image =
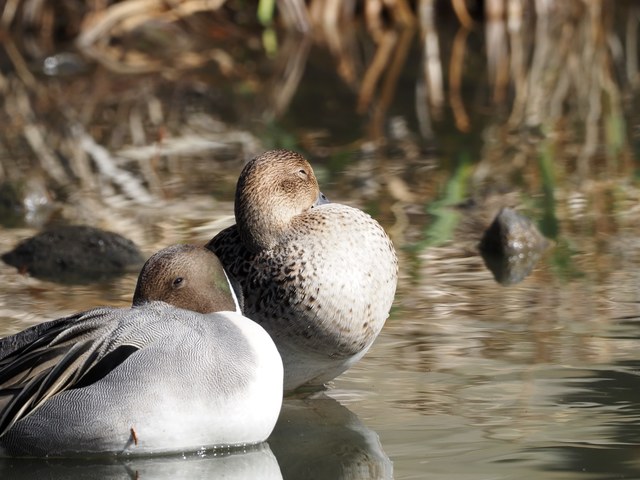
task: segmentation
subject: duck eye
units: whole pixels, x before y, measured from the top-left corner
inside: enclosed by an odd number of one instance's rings
[[[298,175],[302,178],[306,179],[308,175],[306,171],[307,170],[301,169],[298,171]]]
[[[184,281],[183,277],[178,277],[173,281],[172,286],[172,288],[178,288],[182,286]]]

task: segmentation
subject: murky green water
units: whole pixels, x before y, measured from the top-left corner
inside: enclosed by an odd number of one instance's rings
[[[425,108],[420,32],[410,35],[408,55],[396,82],[381,76],[374,98],[356,114],[361,95],[337,72],[338,57],[330,55],[322,42],[281,44],[303,56],[301,81],[287,104],[281,63],[295,54],[258,61],[261,77],[223,78],[212,68],[165,70],[163,74],[121,76],[89,62],[90,70],[76,77],[37,77],[37,87],[30,86],[12,59],[0,82],[4,103],[0,158],[4,179],[28,185],[29,198],[53,205],[54,217],[106,228],[131,237],[148,254],[177,241],[204,243],[232,221],[233,187],[245,158],[277,144],[306,152],[317,172],[323,191],[332,199],[365,209],[381,222],[393,238],[400,256],[400,281],[394,308],[382,333],[365,358],[315,397],[286,399],[282,418],[267,446],[231,455],[196,455],[115,461],[62,462],[9,460],[0,464],[1,478],[195,478],[227,475],[231,478],[458,478],[640,478],[640,190],[638,183],[638,75],[629,60],[639,45],[625,20],[639,13],[624,3],[604,44],[589,30],[589,19],[576,22],[564,48],[538,53],[562,28],[539,34],[522,79],[514,55],[518,40],[511,37],[511,76],[504,103],[494,99],[498,90],[486,58],[488,29],[468,33],[458,105],[454,85],[445,82],[445,103]],[[26,326],[98,305],[128,305],[134,290],[135,274],[105,284],[61,285],[19,275],[10,267],[0,263],[0,335],[12,334]],[[505,286],[496,282],[476,250],[480,234],[501,206],[514,206],[533,219],[552,244],[523,282]],[[36,214],[32,223],[0,228],[0,251],[8,250],[19,240],[35,233],[42,222]],[[439,35],[444,79],[450,81],[456,30],[443,27]],[[110,151],[116,172],[98,161],[93,144],[80,155],[74,148],[87,138]],[[62,172],[57,179],[33,139],[34,131],[42,134]],[[375,50],[372,42],[359,40],[362,78]],[[395,58],[402,57],[401,43],[395,43]],[[601,55],[618,69],[614,76]]]

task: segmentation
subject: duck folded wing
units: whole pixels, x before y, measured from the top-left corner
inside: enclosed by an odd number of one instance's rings
[[[6,337],[0,338],[0,361],[15,352],[29,345],[47,333],[57,327],[66,326],[71,324],[79,318],[85,315],[86,311],[69,316],[37,324],[15,334]]]
[[[37,338],[30,343],[19,339],[14,343],[18,346],[0,360],[0,437],[6,433],[16,422],[36,409],[52,396],[60,392],[89,385],[103,377],[123,362],[133,353],[155,339],[154,328],[146,328],[155,320],[152,316],[142,315],[134,309],[100,308],[53,321],[40,327]],[[142,328],[146,334],[139,334]]]

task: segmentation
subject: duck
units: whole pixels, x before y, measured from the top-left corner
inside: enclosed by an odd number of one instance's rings
[[[379,334],[389,315],[397,287],[398,263],[393,243],[381,225],[368,214],[354,207],[329,201],[321,191],[312,167],[302,155],[289,150],[271,150],[256,156],[245,165],[237,182],[234,209],[236,223],[215,235],[206,245],[219,259],[243,297],[243,314],[261,325],[272,337],[283,360],[285,393],[291,393],[302,387],[308,390],[320,389],[363,357]]]
[[[11,456],[142,455],[250,445],[265,442],[274,427],[281,408],[283,392],[283,365],[274,343],[262,327],[239,313],[239,302],[218,258],[210,250],[194,245],[174,245],[151,255],[139,274],[131,308],[100,307],[37,325],[0,341],[0,455]]]

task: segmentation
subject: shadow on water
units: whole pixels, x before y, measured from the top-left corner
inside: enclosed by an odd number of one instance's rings
[[[597,414],[602,418],[600,424],[605,426],[604,435],[586,436],[571,441],[567,440],[565,445],[557,447],[562,453],[558,455],[560,459],[552,469],[563,471],[575,471],[579,469],[595,474],[611,474],[615,472],[616,476],[634,477],[638,475],[639,462],[636,448],[640,443],[640,433],[637,427],[640,420],[640,361],[634,360],[617,362],[592,371],[589,376],[573,384],[576,391],[558,399],[558,403],[565,408],[584,411],[586,415]],[[629,333],[636,342],[640,337],[636,323]]]
[[[187,478],[216,478],[245,479],[249,478],[282,479],[278,463],[267,444],[239,453],[232,453],[216,455],[192,454],[175,457],[168,456],[107,459],[0,459],[0,472],[4,478],[21,479],[67,479],[71,478],[94,479],[164,479]]]
[[[356,415],[333,398],[323,395],[316,395],[312,398],[302,399],[285,399],[281,415],[273,433],[268,441],[278,460],[284,479],[302,478],[309,479],[363,479],[367,478],[388,479],[393,478],[393,467],[391,461],[382,449],[377,433],[365,426]]]

